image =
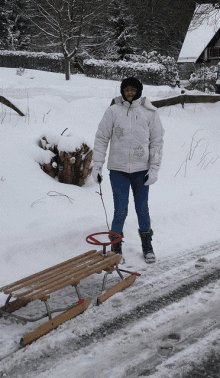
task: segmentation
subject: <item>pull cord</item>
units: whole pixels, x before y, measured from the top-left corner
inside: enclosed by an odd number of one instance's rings
[[[108,223],[107,214],[103,198],[102,193],[101,184],[102,178],[98,173],[98,181],[100,189],[100,192],[95,191],[97,192],[96,193],[100,195],[103,206],[105,212],[106,222],[109,233],[110,233],[110,228]]]

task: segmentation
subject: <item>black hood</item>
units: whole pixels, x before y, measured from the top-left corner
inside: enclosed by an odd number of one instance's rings
[[[133,98],[131,102],[140,98],[142,94],[143,86],[141,82],[137,79],[133,77],[129,77],[129,78],[124,79],[121,84],[121,93],[124,100],[127,101],[126,97],[124,95],[124,89],[128,86],[129,86],[133,87],[137,89],[137,93],[136,94]]]

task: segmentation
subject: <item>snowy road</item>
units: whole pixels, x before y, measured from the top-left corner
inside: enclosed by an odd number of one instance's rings
[[[52,346],[45,342],[47,336],[20,351],[18,347],[10,356],[3,358],[0,364],[0,372],[6,374],[12,378],[21,377],[28,378],[32,377],[45,378],[52,376],[56,378],[61,376],[82,378],[118,378],[131,378],[148,376],[160,378],[176,377],[178,372],[188,371],[193,361],[201,359],[213,343],[220,344],[220,316],[219,312],[220,300],[220,259],[219,255],[220,243],[216,242],[197,250],[189,251],[183,255],[177,255],[172,259],[161,259],[157,264],[143,267],[142,276],[148,274],[148,280],[139,279],[129,288],[111,298],[101,306],[96,307],[95,303],[82,315],[72,320],[73,325],[72,338],[60,340],[62,329],[53,333],[54,340]],[[74,333],[74,326],[81,330],[81,334]],[[88,290],[89,283],[82,288],[82,292]],[[93,297],[98,293],[93,291]]]

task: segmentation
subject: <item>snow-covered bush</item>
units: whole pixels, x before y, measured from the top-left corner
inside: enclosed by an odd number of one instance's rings
[[[146,58],[148,62],[156,62],[163,65],[165,67],[165,71],[164,78],[166,84],[172,84],[177,83],[175,82],[179,80],[178,68],[176,60],[172,57],[168,56],[165,56],[160,54],[155,51],[152,52],[147,54],[148,53],[143,53],[142,55]]]
[[[192,73],[190,77],[189,82],[190,83],[187,89],[196,89],[203,92],[210,93],[215,92],[216,90],[216,83],[217,73],[220,69],[220,64],[216,65],[218,66],[214,66],[208,67],[204,66],[199,69],[194,73]]]
[[[125,59],[130,61],[144,63],[156,63],[161,65],[164,67],[163,72],[163,84],[175,84],[179,79],[178,68],[176,60],[172,57],[159,54],[157,51],[152,51],[148,53],[144,51],[141,55],[129,55],[125,56]]]
[[[164,71],[165,69],[163,65],[156,63],[150,63],[128,62],[123,60],[115,62],[104,60],[88,59],[90,60],[84,60],[84,67],[86,75],[92,77],[107,79],[117,80],[121,80],[127,77],[134,76],[141,80],[143,84],[156,85],[162,85],[163,83]]]
[[[191,74],[195,72],[195,64],[191,62],[186,62],[188,63],[178,63],[178,68],[179,76],[180,80],[189,80]]]
[[[143,55],[133,55],[135,54],[125,55],[125,60],[115,61],[90,59],[84,60],[84,66],[87,76],[109,79],[121,80],[125,78],[125,77],[134,76],[141,80],[143,84],[154,85],[175,85],[179,78],[178,73],[177,64],[174,58],[163,56],[154,51],[150,53],[143,52]]]

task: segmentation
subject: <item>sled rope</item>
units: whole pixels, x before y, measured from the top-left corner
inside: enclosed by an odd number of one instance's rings
[[[95,192],[98,193],[100,195],[103,206],[105,213],[107,227],[109,232],[110,232],[110,228],[108,222],[107,214],[103,198],[102,194],[101,183],[102,182],[99,182],[100,192]]]

